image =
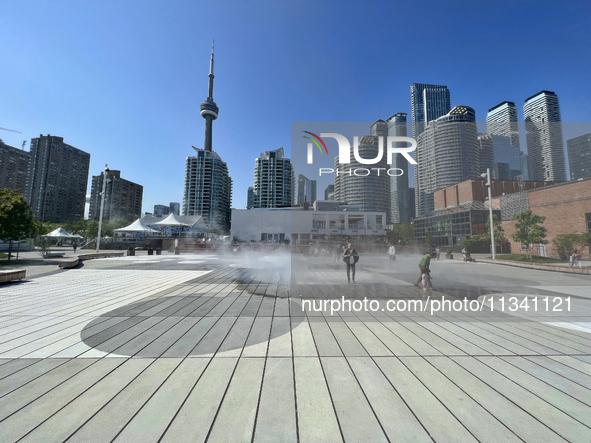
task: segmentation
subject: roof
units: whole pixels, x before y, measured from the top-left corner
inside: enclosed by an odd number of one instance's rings
[[[183,225],[191,227],[197,227],[206,228],[206,224],[203,220],[203,217],[198,215],[194,216],[179,215],[171,214],[182,223],[168,226],[181,226]],[[145,215],[141,220],[143,224],[150,227],[155,226],[163,226],[163,224],[159,224],[158,222],[168,219],[170,215],[166,218],[153,216],[154,215]]]
[[[47,234],[43,235],[43,237],[47,237],[66,238],[82,238],[80,235],[76,234],[70,234],[61,227],[58,227],[58,228],[51,232]]]
[[[113,230],[115,231],[113,232],[150,232],[154,233],[158,232],[152,229],[151,229],[143,223],[141,219],[138,219],[130,225],[123,228]]]
[[[524,101],[527,102],[532,99],[542,94],[555,95],[556,95],[554,92],[545,90],[543,90],[531,96]]]
[[[160,221],[154,223],[154,225],[169,227],[176,226],[189,226],[189,225],[178,219],[176,215],[173,213],[171,213],[164,219]]]
[[[513,102],[507,101],[503,101],[503,102],[489,109],[488,112],[492,112],[494,110],[506,104],[515,106],[515,103]]]

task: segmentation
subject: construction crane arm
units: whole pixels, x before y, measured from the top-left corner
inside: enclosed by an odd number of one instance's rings
[[[22,132],[18,131],[5,128],[0,127],[0,130],[4,130],[12,132],[21,133],[22,135]]]

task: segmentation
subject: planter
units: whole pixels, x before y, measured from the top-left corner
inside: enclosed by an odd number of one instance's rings
[[[446,259],[453,259],[453,254],[446,254]]]
[[[127,252],[127,256],[135,256],[135,250],[128,250]]]
[[[148,249],[148,255],[153,255],[154,251],[153,249]]]
[[[179,248],[177,247],[174,248],[174,253],[175,255],[179,255],[180,253]]]
[[[161,250],[161,248],[157,248],[156,251],[156,255],[161,255],[162,248]]]

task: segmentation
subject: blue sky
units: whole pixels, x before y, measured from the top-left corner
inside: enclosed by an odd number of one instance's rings
[[[154,204],[182,201],[185,158],[203,145],[204,121],[199,114],[199,105],[206,98],[211,40],[216,40],[214,97],[221,114],[214,124],[214,148],[227,163],[234,182],[233,207],[245,208],[247,187],[252,185],[254,161],[260,152],[284,147],[289,154],[292,121],[373,121],[400,112],[410,112],[410,84],[416,82],[448,85],[453,105],[474,106],[479,121],[485,120],[487,109],[505,100],[515,101],[521,118],[524,99],[544,89],[558,93],[564,122],[591,122],[590,48],[591,5],[586,2],[532,1],[495,2],[435,1],[409,2],[294,1],[290,2],[192,1],[0,1],[0,127],[22,131],[23,135],[0,130],[0,138],[15,147],[41,134],[60,135],[70,144],[91,154],[91,175],[98,175],[108,162],[110,169],[120,169],[124,178],[144,185],[143,211],[151,212]]]

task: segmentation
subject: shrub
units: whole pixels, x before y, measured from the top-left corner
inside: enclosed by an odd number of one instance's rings
[[[587,244],[588,240],[586,234],[571,233],[567,234],[563,234],[557,235],[555,239],[553,239],[553,243],[561,259],[566,260],[570,257],[575,250],[581,251]]]

